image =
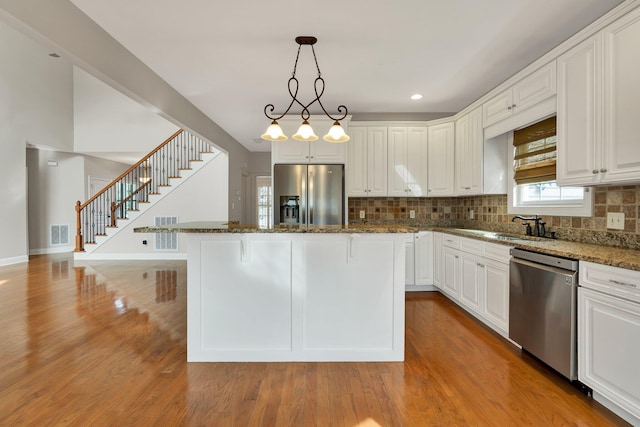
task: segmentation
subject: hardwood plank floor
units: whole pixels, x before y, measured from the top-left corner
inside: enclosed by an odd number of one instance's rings
[[[627,424],[600,405],[580,393],[554,373],[489,330],[438,293],[413,293],[406,296],[406,362],[397,363],[186,363],[186,261],[103,261],[77,267],[69,254],[32,257],[29,263],[0,268],[0,425],[142,426],[520,426],[615,426]]]

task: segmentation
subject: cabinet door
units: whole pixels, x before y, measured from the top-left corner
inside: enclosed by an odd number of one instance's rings
[[[415,267],[416,267],[415,252],[415,248],[414,237],[411,233],[407,238],[405,242],[405,286],[411,286],[416,284]]]
[[[477,313],[480,313],[480,292],[479,279],[482,277],[481,270],[484,266],[480,261],[480,259],[472,255],[462,252],[460,255],[460,286],[459,301],[463,304],[470,310]]]
[[[407,178],[408,190],[407,195],[411,197],[426,197],[428,188],[428,176],[427,172],[428,158],[428,139],[426,127],[409,127],[407,130],[407,161],[406,165],[407,171]]]
[[[357,197],[364,197],[368,196],[368,191],[367,176],[368,170],[367,127],[352,127],[350,130],[350,140],[347,144],[348,153],[347,174],[347,192],[348,196]]]
[[[484,127],[487,127],[500,121],[512,115],[513,95],[512,89],[507,90],[488,101],[483,104],[483,117]]]
[[[443,288],[442,284],[443,280],[443,247],[442,243],[443,239],[443,235],[437,231],[434,235],[434,242],[433,273],[434,285],[442,290]]]
[[[484,136],[482,118],[482,109],[479,107],[456,122],[455,137],[455,155],[456,163],[455,172],[456,176],[455,183],[455,191],[456,195],[473,195],[482,194],[483,186],[483,159]]]
[[[274,164],[280,163],[303,164],[309,163],[309,142],[298,141],[289,139],[291,140],[272,142],[272,155]]]
[[[559,185],[589,185],[597,183],[600,179],[600,160],[602,137],[601,112],[602,100],[602,38],[600,32],[567,52],[558,58],[557,137],[557,180]]]
[[[434,285],[434,232],[420,232],[415,234],[415,281],[416,285]]]
[[[443,247],[442,254],[443,258],[442,263],[443,263],[442,278],[442,290],[451,297],[457,301],[459,297],[459,274],[460,258],[459,251],[447,247]]]
[[[483,315],[488,321],[499,328],[506,334],[508,333],[509,295],[509,265],[484,259],[484,264],[484,278]]]
[[[387,195],[387,127],[370,127],[367,131],[367,174],[368,188],[367,195],[373,197]]]
[[[513,98],[512,111],[516,113],[534,105],[556,94],[556,62],[554,61],[531,74],[513,86]]]
[[[450,196],[454,194],[454,123],[452,122],[428,127],[428,196],[432,197],[437,196]]]
[[[580,287],[578,291],[578,340],[579,380],[636,417],[640,417],[640,370],[637,366],[640,355],[640,309],[638,304]]]
[[[408,135],[406,127],[388,127],[388,167],[387,171],[388,179],[388,196],[407,197],[408,193],[408,170],[407,165]]]
[[[605,80],[604,99],[604,110],[605,160],[603,164],[603,182],[620,182],[640,179],[640,72],[640,50],[639,46],[640,34],[640,9],[636,9],[604,29],[605,54],[604,59]]]
[[[309,163],[324,164],[340,164],[345,162],[346,143],[334,143],[318,140],[309,143]]]

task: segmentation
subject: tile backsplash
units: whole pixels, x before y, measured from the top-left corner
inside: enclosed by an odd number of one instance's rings
[[[394,222],[406,224],[410,223],[438,226],[452,226],[470,228],[477,228],[525,234],[521,221],[511,222],[513,215],[507,214],[507,195],[489,195],[482,196],[430,198],[349,198],[348,217],[350,223],[364,223]],[[594,192],[594,208],[592,217],[573,217],[541,215],[547,223],[547,230],[556,232],[558,238],[574,241],[602,244],[640,249],[640,222],[639,217],[640,195],[640,185],[635,186],[620,186],[594,187],[589,190]],[[610,230],[606,228],[606,220],[607,212],[623,212],[625,216],[625,230]],[[365,210],[365,219],[360,219],[359,215],[361,210]],[[410,210],[415,210],[415,219],[410,218]],[[474,213],[474,219],[470,218],[472,209]]]

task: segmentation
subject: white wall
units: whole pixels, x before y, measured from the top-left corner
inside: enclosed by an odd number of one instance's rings
[[[83,181],[84,173],[84,161],[83,156],[69,153],[31,149],[27,149],[27,164],[29,171],[28,197],[29,203],[29,254],[36,254],[72,251],[75,243],[76,217],[74,207],[76,200],[84,200],[85,186]],[[50,238],[50,225],[65,224],[69,226],[69,245],[51,245]],[[56,162],[56,166],[47,165],[49,161]]]
[[[28,253],[27,236],[26,143],[63,150],[71,151],[73,146],[72,69],[69,63],[48,56],[48,51],[28,37],[0,22],[0,118],[0,197],[2,204],[0,216],[0,264],[26,261]]]
[[[128,164],[111,161],[91,156],[84,156],[84,174],[83,181],[85,185],[85,189],[84,198],[79,201],[83,202],[89,199],[90,193],[89,182],[90,178],[96,178],[111,181],[120,175],[131,166]]]
[[[177,216],[180,222],[203,221],[223,221],[227,220],[228,204],[228,186],[216,184],[225,182],[228,175],[228,160],[226,155],[222,153],[198,171],[176,189],[136,218],[125,223],[126,227],[89,255],[101,259],[151,259],[155,258],[174,259],[186,259],[186,238],[179,238],[179,252],[164,252],[154,250],[155,234],[148,234],[134,233],[133,229],[137,227],[153,226],[156,216]],[[147,246],[142,244],[142,240],[148,240]],[[125,222],[120,220],[119,225]]]
[[[131,164],[137,161],[177,131],[179,127],[156,114],[148,108],[141,105],[77,67],[73,67],[74,78],[73,82],[74,88],[73,104],[74,110],[74,151],[85,154],[98,153],[133,153],[128,160]]]

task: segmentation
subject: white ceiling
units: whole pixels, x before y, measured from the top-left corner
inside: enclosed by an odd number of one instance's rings
[[[338,105],[345,104],[353,115],[368,113],[426,113],[459,111],[618,4],[623,0],[325,0],[321,2],[278,0],[263,1],[167,0],[70,0],[79,8],[231,135],[251,151],[269,151],[269,144],[255,141],[270,122],[263,115],[264,105],[272,103],[282,112],[290,102],[286,83],[292,72],[297,48],[294,38],[299,35],[317,36],[315,48],[326,89],[321,101],[330,113],[335,113]],[[305,103],[311,101],[312,82],[316,75],[311,50],[303,46],[297,74],[301,87],[299,97]],[[408,99],[415,92],[425,96],[420,102]]]

